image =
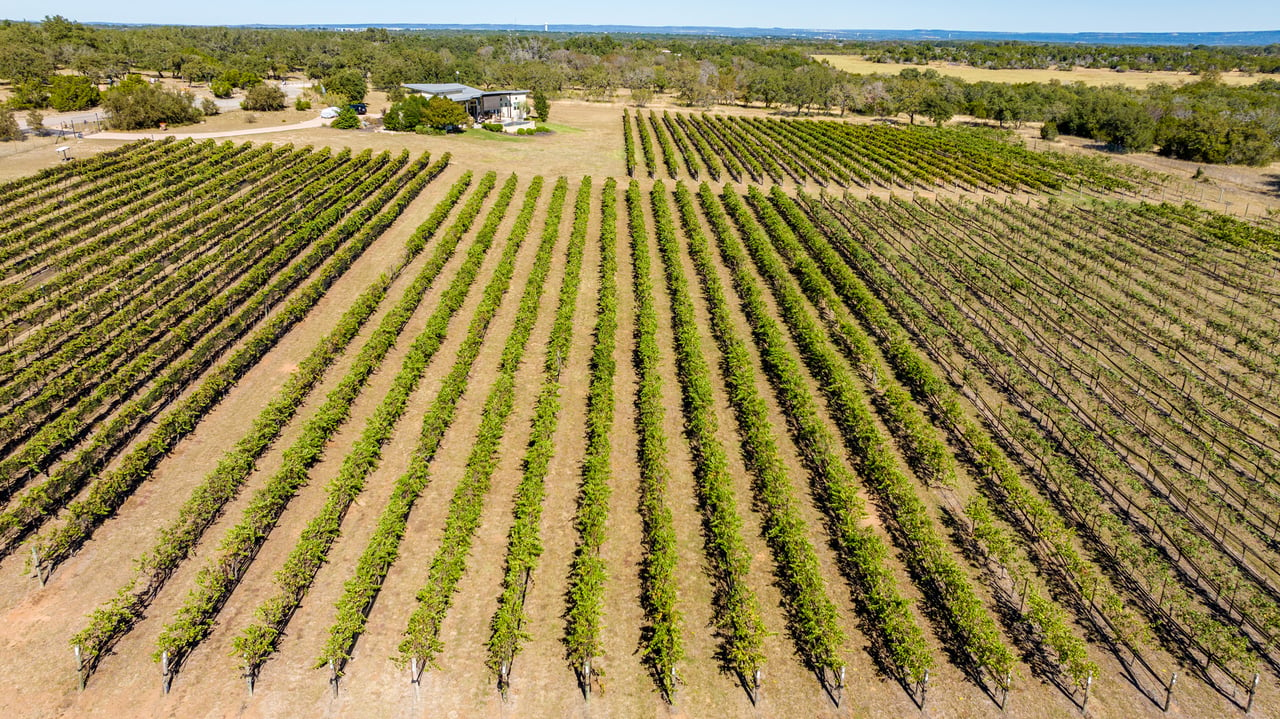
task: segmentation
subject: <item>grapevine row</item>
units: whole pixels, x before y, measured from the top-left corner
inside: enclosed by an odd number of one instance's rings
[[[329,666],[335,679],[341,676],[357,640],[364,630],[368,613],[377,597],[387,573],[397,557],[410,511],[430,479],[430,464],[456,414],[457,404],[466,388],[469,375],[490,324],[510,284],[514,271],[515,257],[527,234],[541,186],[539,182],[531,186],[494,275],[486,286],[480,303],[473,315],[467,334],[451,368],[424,417],[421,431],[408,468],[396,481],[391,497],[380,516],[350,579],[345,583],[343,593],[336,603],[337,617],[329,629],[329,636],[315,666]],[[495,234],[515,190],[514,174],[504,186],[497,205],[490,212],[478,234],[489,237]],[[553,193],[552,208],[558,208],[556,197],[563,202],[564,188],[558,184],[558,192]]]

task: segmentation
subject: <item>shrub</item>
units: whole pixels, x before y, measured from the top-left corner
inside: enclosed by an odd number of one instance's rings
[[[253,111],[279,111],[285,108],[285,94],[278,86],[269,84],[261,84],[253,87],[248,91],[245,98],[240,104],[243,109]]]
[[[200,105],[200,110],[203,115],[208,116],[215,116],[220,114],[220,108],[215,101],[208,98],[203,98]]]
[[[11,96],[7,104],[14,109],[25,109],[42,108],[48,106],[50,97],[48,89],[44,82],[38,79],[33,79],[13,84]]]
[[[45,134],[44,119],[42,113],[35,109],[30,109],[27,113],[27,119],[28,129],[37,136],[42,136]]]
[[[294,106],[295,110],[302,111],[310,110],[312,106],[310,101],[302,98],[303,97],[298,97],[295,101]]]
[[[0,105],[0,141],[21,140],[25,137],[12,111],[4,106]]]
[[[146,82],[139,75],[131,74],[115,88],[102,93],[102,104],[108,115],[108,123],[112,128],[127,130],[158,127],[161,122],[176,124],[195,122],[201,116],[195,105],[195,99],[190,93],[170,90]]]
[[[361,127],[361,122],[353,107],[347,106],[342,109],[331,124],[331,127],[338,129],[357,129]]]
[[[100,102],[100,93],[97,87],[89,77],[68,75],[56,75],[51,79],[50,86],[49,104],[52,108],[61,112],[83,110],[96,105]]]
[[[1047,141],[1052,141],[1057,139],[1059,135],[1059,131],[1056,122],[1049,120],[1044,123],[1040,129],[1040,138]]]
[[[210,83],[210,90],[215,97],[222,98],[231,98],[233,91],[233,84],[220,79]]]
[[[396,102],[383,116],[383,125],[388,130],[412,131],[422,123],[422,114],[427,102],[426,98],[420,95],[411,95],[400,102]]]
[[[503,125],[500,123],[482,123],[481,127],[485,130],[492,132],[500,133],[503,132]]]
[[[263,83],[262,79],[256,73],[234,69],[230,69],[223,72],[211,85],[211,90],[214,84],[220,85],[224,85],[228,88],[226,96],[230,97],[230,88],[248,89]]]

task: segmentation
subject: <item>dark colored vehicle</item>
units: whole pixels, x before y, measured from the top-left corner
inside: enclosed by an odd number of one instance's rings
[[[367,112],[367,103],[352,103],[348,106],[354,110],[357,115],[365,115]]]

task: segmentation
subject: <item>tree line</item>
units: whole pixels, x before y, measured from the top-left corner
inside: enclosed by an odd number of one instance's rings
[[[608,100],[623,92],[641,106],[659,92],[691,107],[755,103],[802,112],[834,112],[928,120],[940,124],[960,114],[1008,125],[1043,122],[1047,139],[1059,132],[1096,139],[1119,151],[1151,150],[1191,161],[1261,165],[1280,157],[1280,81],[1268,78],[1246,87],[1227,87],[1216,80],[1218,69],[1276,70],[1280,47],[1164,47],[1061,45],[1026,43],[841,43],[838,48],[860,50],[878,58],[920,62],[937,59],[965,61],[980,66],[1038,67],[1056,64],[1198,71],[1201,80],[1182,87],[1155,85],[1143,91],[1117,87],[1091,88],[1079,83],[967,83],[927,69],[908,68],[895,75],[852,75],[811,59],[807,53],[835,47],[831,43],[767,38],[735,39],[682,36],[434,31],[262,29],[215,27],[103,27],[84,25],[54,15],[39,23],[0,22],[0,80],[11,82],[10,108],[78,109],[109,100],[94,97],[99,85],[114,86],[139,68],[192,83],[210,83],[223,93],[298,72],[356,102],[369,87],[387,92],[397,102],[403,82],[460,82],[484,88],[522,88],[552,95],[575,89],[591,99]],[[200,108],[173,91],[157,90],[151,101],[182,110],[167,121],[178,122]],[[145,103],[116,103],[133,112]]]
[[[918,64],[940,61],[993,69],[1070,69],[1075,67],[1124,71],[1175,71],[1196,73],[1239,70],[1245,72],[1280,73],[1280,44],[1262,46],[1160,45],[1097,45],[1073,43],[1044,43],[1009,41],[990,42],[956,41],[927,42],[915,41],[832,42],[825,47],[833,52],[861,55],[874,62]]]

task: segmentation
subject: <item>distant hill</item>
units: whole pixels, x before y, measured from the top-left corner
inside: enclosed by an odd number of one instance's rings
[[[372,27],[394,30],[457,31],[494,31],[576,33],[595,33],[740,37],[761,37],[839,40],[899,40],[1016,41],[1034,43],[1111,44],[1122,45],[1245,45],[1254,46],[1280,43],[1280,30],[1229,32],[1143,33],[1026,33],[946,30],[935,29],[897,30],[852,29],[844,30],[785,28],[739,28],[704,26],[565,25],[457,24],[379,23],[381,24],[255,25],[249,27],[318,28],[336,30],[356,30]]]

